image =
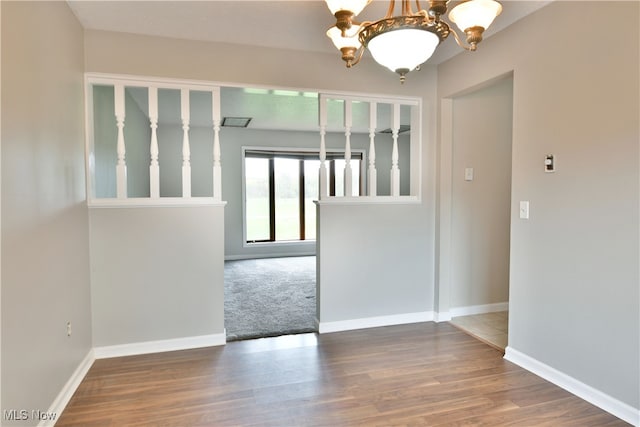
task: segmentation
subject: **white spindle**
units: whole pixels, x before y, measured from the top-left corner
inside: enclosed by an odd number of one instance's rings
[[[377,121],[377,104],[374,102],[370,102],[369,117],[369,135],[370,139],[369,154],[368,181],[368,196],[377,196],[377,172],[375,166],[376,155],[375,150],[375,132]]]
[[[182,194],[183,198],[191,198],[191,174],[190,155],[189,132],[190,115],[189,96],[189,89],[181,89],[181,114],[183,133],[183,141],[182,152],[183,156],[182,175]]]
[[[158,118],[158,91],[157,87],[149,87],[148,90],[149,116],[151,132],[150,151],[150,156],[151,160],[149,169],[150,183],[150,198],[160,198],[159,185],[159,165],[158,160],[159,152],[157,136]]]
[[[344,115],[345,137],[345,156],[344,179],[344,197],[352,197],[352,180],[351,157],[351,146],[350,141],[352,122],[352,100],[344,100]]]
[[[398,136],[400,124],[400,105],[396,103],[397,104],[393,104],[392,121],[392,127],[391,125],[393,141],[392,156],[391,181],[391,196],[400,196],[400,172],[398,166]]]
[[[325,140],[327,120],[327,99],[320,95],[319,106],[319,110],[320,142],[320,148],[319,157],[320,161],[319,176],[319,200],[327,199],[328,195],[327,181],[326,154],[326,144]]]
[[[220,90],[217,88],[212,91],[212,114],[214,135],[213,154],[213,196],[215,200],[222,200],[221,174],[221,152],[219,136],[221,115],[220,104]]]
[[[123,84],[114,84],[114,96],[115,114],[118,131],[117,136],[117,153],[116,176],[116,190],[117,198],[127,198],[127,170],[125,158],[126,152],[124,137],[125,105],[125,89]]]

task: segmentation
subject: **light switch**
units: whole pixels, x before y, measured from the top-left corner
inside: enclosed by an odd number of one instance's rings
[[[519,211],[519,215],[520,219],[529,219],[529,201],[520,201]]]
[[[465,181],[473,181],[474,176],[474,172],[473,168],[468,168],[465,168]]]

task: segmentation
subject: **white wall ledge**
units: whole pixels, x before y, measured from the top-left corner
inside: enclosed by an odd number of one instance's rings
[[[167,207],[223,207],[228,203],[225,201],[220,201],[210,197],[194,197],[190,198],[170,197],[163,197],[159,198],[130,198],[124,199],[112,198],[94,199],[86,201],[89,208],[144,208]]]

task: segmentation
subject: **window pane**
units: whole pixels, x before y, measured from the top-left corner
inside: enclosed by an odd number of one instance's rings
[[[246,215],[247,241],[270,240],[269,204],[269,160],[261,158],[245,158],[246,205]]]
[[[296,159],[276,158],[274,160],[275,188],[276,234],[276,241],[289,240],[300,240],[299,180],[299,168],[300,160]]]
[[[319,190],[319,172],[320,160],[305,160],[304,165],[305,191],[305,240],[312,240],[316,239],[316,206],[313,201],[318,200]]]

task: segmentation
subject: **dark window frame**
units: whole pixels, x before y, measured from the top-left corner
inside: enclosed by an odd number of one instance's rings
[[[305,188],[304,165],[305,160],[319,160],[319,153],[312,151],[253,149],[245,149],[243,155],[243,163],[248,158],[259,158],[268,159],[269,165],[269,239],[251,240],[245,239],[245,244],[264,243],[301,242],[316,241],[306,239],[305,232],[306,225],[305,204]],[[299,239],[293,240],[277,240],[276,231],[275,184],[275,158],[299,159],[299,224],[300,228]],[[329,196],[335,196],[335,159],[344,160],[344,153],[331,151],[326,156],[329,171]],[[359,196],[363,194],[363,188],[362,169],[364,157],[364,151],[352,151],[351,160],[351,165],[357,164],[359,180],[358,191]],[[243,213],[243,225],[246,234],[247,220],[246,209]],[[246,185],[246,172],[243,176],[243,184]],[[246,207],[246,199],[244,202]]]

